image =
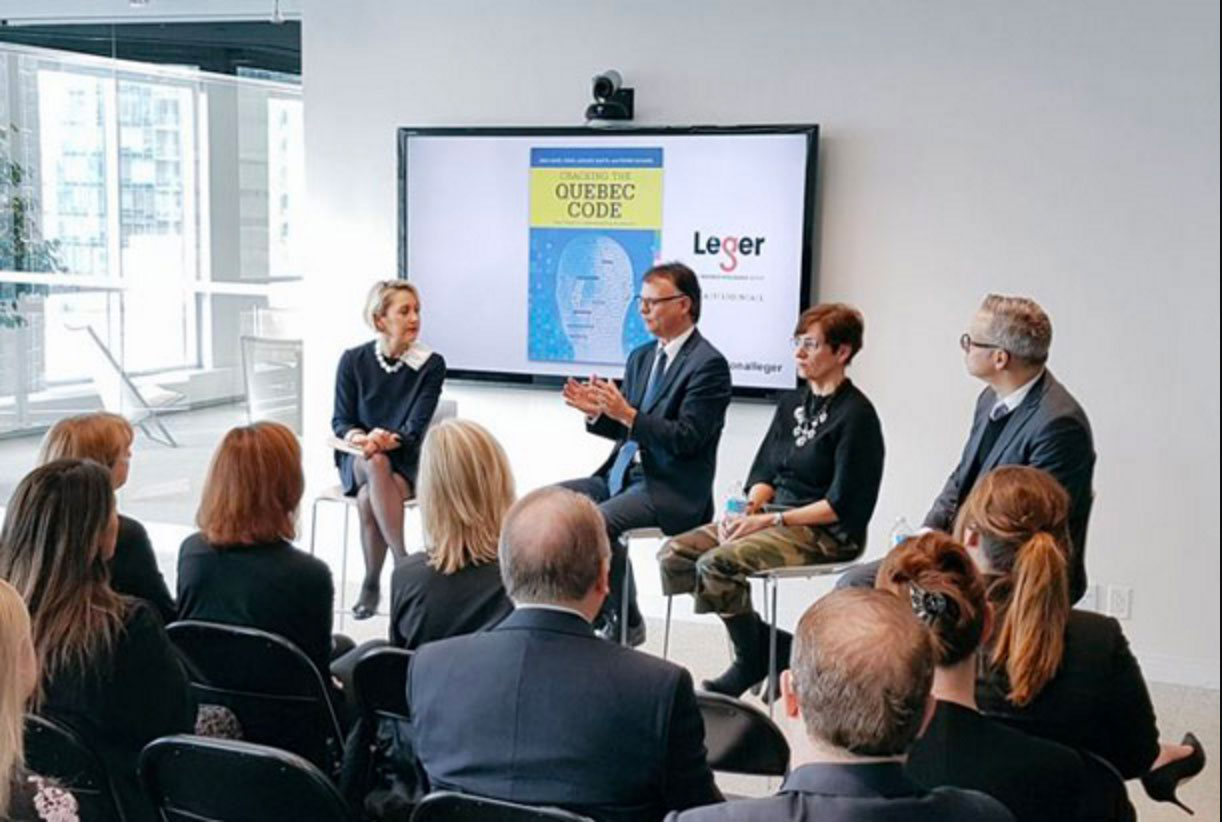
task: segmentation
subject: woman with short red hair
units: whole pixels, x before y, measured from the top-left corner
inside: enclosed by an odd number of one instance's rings
[[[180,619],[202,620],[252,627],[274,633],[296,644],[326,676],[332,651],[332,605],[334,593],[330,570],[322,561],[294,547],[296,513],[304,490],[300,445],[290,429],[276,422],[260,422],[230,430],[217,448],[208,471],[197,516],[199,531],[186,539],[180,547],[177,582]]]

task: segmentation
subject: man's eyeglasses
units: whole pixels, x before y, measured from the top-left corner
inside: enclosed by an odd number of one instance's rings
[[[803,336],[795,336],[791,338],[791,344],[793,348],[800,349],[809,354],[813,354],[824,344],[815,338]]]
[[[640,296],[633,297],[634,302],[643,311],[650,311],[656,305],[685,297],[688,295],[680,294],[659,298],[652,298]]]
[[[977,348],[988,349],[1004,350],[1003,346],[997,344],[973,340],[969,333],[963,333],[959,339],[959,344],[961,348],[965,353],[970,351],[973,347]]]

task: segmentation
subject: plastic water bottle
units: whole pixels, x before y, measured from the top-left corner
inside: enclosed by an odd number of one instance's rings
[[[727,489],[723,498],[724,502],[722,508],[724,518],[736,517],[745,514],[747,507],[747,499],[742,494],[740,486],[736,484],[731,484]]]
[[[910,524],[905,516],[900,516],[895,521],[891,531],[891,543],[892,547],[896,547],[913,535],[914,531]]]

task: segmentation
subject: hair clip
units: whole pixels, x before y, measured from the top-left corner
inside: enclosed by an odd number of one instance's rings
[[[957,616],[958,609],[956,603],[942,592],[925,590],[915,583],[909,583],[910,603],[914,613],[921,620],[927,624],[932,624],[939,616],[948,615],[953,618]]]

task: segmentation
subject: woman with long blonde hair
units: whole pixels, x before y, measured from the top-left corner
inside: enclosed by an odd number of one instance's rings
[[[426,552],[410,555],[396,567],[392,579],[391,643],[412,649],[426,642],[477,631],[495,624],[513,609],[502,585],[497,557],[498,541],[503,517],[515,498],[514,479],[503,447],[485,428],[469,420],[446,420],[432,427],[422,447],[417,491],[425,534]]]
[[[1071,608],[1069,594],[1069,495],[1050,474],[1028,466],[1003,466],[979,479],[958,513],[955,530],[989,580],[989,598],[996,613],[997,625],[977,687],[977,698],[984,712],[1011,717],[1032,732],[1096,754],[1110,762],[1126,780],[1141,776],[1152,798],[1175,800],[1162,785],[1168,773],[1191,777],[1204,766],[1204,753],[1192,733],[1180,745],[1160,744],[1153,708],[1142,674],[1119,624],[1113,617]]]
[[[58,459],[92,460],[109,469],[113,488],[117,491],[128,481],[134,432],[130,423],[120,415],[102,411],[66,417],[56,422],[43,438],[38,460],[40,465]],[[111,587],[117,592],[145,600],[153,606],[167,624],[175,619],[175,605],[157,564],[153,548],[145,528],[136,520],[120,514],[115,553],[109,563]]]
[[[36,468],[19,483],[10,500],[0,535],[0,578],[8,580],[24,599],[31,619],[33,643],[42,665],[42,697],[39,710],[74,728],[104,763],[125,817],[130,820],[154,819],[154,813],[136,780],[136,760],[143,745],[160,736],[192,730],[194,713],[189,699],[185,674],[166,636],[159,616],[144,601],[119,595],[109,585],[107,563],[113,555],[118,526],[110,470],[92,461],[59,459]]]
[[[206,476],[196,520],[199,530],[180,545],[177,586],[180,619],[202,620],[251,627],[274,633],[292,642],[312,660],[325,678],[332,653],[332,608],[334,589],[328,565],[294,546],[297,510],[304,490],[300,445],[295,434],[281,423],[263,421],[229,430],[215,451]]]

